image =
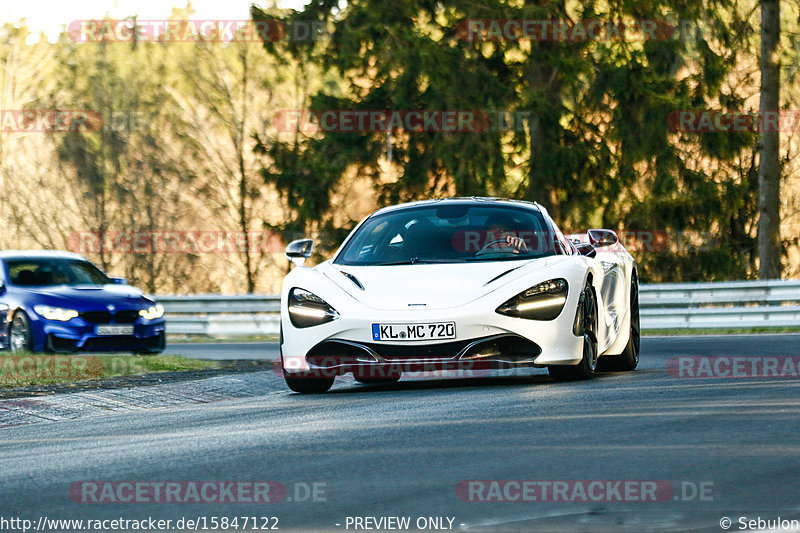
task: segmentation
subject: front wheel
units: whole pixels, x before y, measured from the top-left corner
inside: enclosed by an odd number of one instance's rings
[[[336,376],[319,376],[318,374],[309,372],[287,372],[284,363],[282,348],[284,338],[282,324],[279,331],[279,340],[280,360],[282,373],[288,388],[294,392],[301,393],[315,394],[327,392],[332,386]]]
[[[28,352],[32,351],[33,345],[33,337],[29,319],[27,315],[24,311],[19,311],[14,315],[9,332],[9,348],[11,352]]]
[[[583,349],[581,361],[576,365],[554,365],[548,366],[548,371],[553,381],[571,381],[591,379],[595,374],[598,358],[598,343],[597,339],[598,321],[597,301],[592,286],[587,285],[581,298],[582,306],[581,327],[583,331]]]
[[[284,370],[284,378],[287,385],[292,391],[300,393],[309,393],[314,394],[323,393],[329,390],[334,383],[335,377],[319,377],[313,374],[304,372],[298,373],[289,373]]]

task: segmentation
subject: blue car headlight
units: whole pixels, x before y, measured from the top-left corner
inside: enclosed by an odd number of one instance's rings
[[[60,321],[68,321],[79,316],[78,311],[71,309],[41,305],[35,305],[33,308],[36,313],[47,320]]]
[[[324,300],[309,291],[298,288],[294,288],[289,292],[288,307],[289,317],[292,325],[298,328],[305,328],[323,324],[334,320],[339,317],[339,313]]]
[[[510,299],[497,308],[496,312],[504,315],[534,320],[552,320],[558,317],[564,307],[567,298],[568,284],[565,279],[557,278],[540,283],[532,287]]]
[[[140,316],[147,320],[152,320],[160,318],[164,315],[165,310],[160,304],[156,304],[145,309],[140,310],[139,313]]]

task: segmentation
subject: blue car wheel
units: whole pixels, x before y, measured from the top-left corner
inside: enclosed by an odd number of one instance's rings
[[[32,332],[29,319],[27,315],[24,311],[18,311],[13,318],[9,333],[9,349],[13,352],[32,351],[33,340],[32,337]]]

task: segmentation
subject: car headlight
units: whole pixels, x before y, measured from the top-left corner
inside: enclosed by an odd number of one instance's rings
[[[147,320],[152,320],[160,318],[164,315],[165,310],[160,304],[156,304],[145,309],[140,310],[139,313],[140,316]]]
[[[298,288],[292,288],[289,294],[288,303],[288,311],[290,320],[293,326],[300,328],[310,327],[323,324],[337,319],[339,315],[337,311],[322,299],[309,291]]]
[[[568,284],[565,279],[558,278],[540,283],[532,287],[510,299],[497,308],[496,312],[508,316],[536,320],[552,320],[558,317],[566,303]]]
[[[36,313],[47,320],[62,321],[68,321],[79,316],[78,311],[71,309],[41,305],[35,305],[33,308]]]

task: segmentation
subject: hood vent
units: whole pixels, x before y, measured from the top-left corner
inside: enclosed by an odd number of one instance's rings
[[[488,281],[483,285],[484,287],[488,285],[506,275],[516,270],[521,267],[516,267],[511,269],[510,269],[496,276],[490,280]]]
[[[356,285],[359,289],[363,291],[365,290],[363,285],[362,284],[354,275],[344,271],[340,271],[341,273]]]

